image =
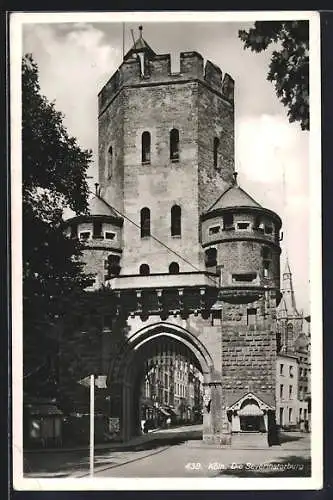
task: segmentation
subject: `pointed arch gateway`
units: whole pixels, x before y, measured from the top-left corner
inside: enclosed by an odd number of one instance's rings
[[[126,440],[140,433],[140,412],[139,407],[140,381],[142,381],[143,362],[147,360],[147,353],[149,353],[149,346],[169,342],[180,345],[183,350],[187,352],[192,361],[202,373],[204,382],[208,380],[213,370],[213,361],[211,356],[204,344],[191,332],[178,325],[167,322],[158,322],[156,323],[147,325],[128,337],[126,347],[123,351],[122,355],[117,364],[119,370],[117,378],[119,387],[121,392],[120,399],[121,402],[120,415],[121,438]],[[109,379],[112,385],[113,374],[109,373]]]

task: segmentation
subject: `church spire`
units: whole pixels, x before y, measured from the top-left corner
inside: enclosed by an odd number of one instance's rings
[[[289,315],[299,315],[296,307],[295,292],[294,294],[292,274],[290,267],[288,256],[286,258],[285,268],[283,273],[282,282],[282,290],[283,298],[285,303],[286,309]]]

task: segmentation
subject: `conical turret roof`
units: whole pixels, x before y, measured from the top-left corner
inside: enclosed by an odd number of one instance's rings
[[[100,197],[96,195],[94,195],[90,200],[88,205],[89,215],[94,216],[106,216],[119,217],[119,216],[115,210],[106,202]]]
[[[237,185],[233,185],[225,190],[220,196],[208,210],[208,212],[214,210],[221,208],[244,207],[252,207],[263,208],[260,204],[253,199],[247,192]]]

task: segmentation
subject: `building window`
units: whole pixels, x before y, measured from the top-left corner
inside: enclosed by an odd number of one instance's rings
[[[299,409],[299,415],[301,421],[302,418],[302,408]]]
[[[284,398],[283,397],[283,384],[280,384],[280,399]]]
[[[145,130],[142,134],[142,163],[150,163],[150,159],[151,157],[150,153],[151,147],[151,137],[149,132]]]
[[[94,220],[96,221],[93,221],[93,238],[102,238],[102,222],[98,220]]]
[[[256,325],[256,321],[257,309],[253,308],[249,308],[251,309],[247,309],[247,325],[250,326],[254,326]]]
[[[171,209],[171,236],[181,236],[181,207],[178,205],[173,205]]]
[[[176,129],[172,129],[170,132],[170,159],[173,161],[177,161],[179,158],[179,131]]]
[[[280,426],[284,425],[283,424],[283,412],[284,414],[283,409],[284,411],[283,407],[280,407],[279,411],[280,413]]]
[[[218,153],[220,141],[219,140],[216,136],[214,139],[213,153],[214,163],[214,167],[217,168],[218,164]]]
[[[273,226],[269,225],[265,225],[264,228],[264,230],[265,234],[270,235],[274,234],[273,233]]]
[[[219,225],[217,226],[213,226],[209,228],[209,235],[211,235],[218,234],[220,231],[220,227]]]
[[[145,207],[141,209],[140,216],[141,236],[141,238],[145,237],[150,236],[150,212],[149,208]]]
[[[293,378],[294,374],[293,371],[293,367],[291,364],[289,367],[289,377]]]
[[[89,231],[84,231],[79,233],[79,239],[82,240],[86,240],[90,239],[91,235],[91,232]]]
[[[233,225],[233,214],[228,213],[223,216],[223,229],[225,230],[229,230],[234,228]]]
[[[105,266],[107,268],[108,272],[108,278],[114,277],[119,275],[120,271],[120,263],[119,265],[120,260],[120,256],[118,255],[110,254],[107,259]]]
[[[292,416],[293,418],[292,412],[292,408],[289,408],[289,423],[292,422]]]
[[[280,375],[283,375],[284,365],[282,364],[280,364]]]
[[[113,169],[113,150],[112,146],[109,146],[107,153],[107,179],[109,179],[112,177]]]
[[[205,265],[208,267],[212,267],[217,265],[217,249],[215,248],[210,248],[205,251]]]
[[[291,384],[289,387],[289,399],[291,399],[293,394],[292,395],[293,391],[293,387]]]
[[[144,276],[148,276],[150,273],[150,268],[148,264],[141,264],[139,270],[140,275]]]
[[[179,272],[179,267],[178,263],[174,262],[172,262],[169,266],[169,273],[172,274],[178,274]]]
[[[237,230],[249,230],[250,226],[250,223],[248,222],[238,222],[236,226],[237,226]]]
[[[116,236],[117,235],[113,232],[107,231],[104,232],[104,237],[105,239],[114,240]]]

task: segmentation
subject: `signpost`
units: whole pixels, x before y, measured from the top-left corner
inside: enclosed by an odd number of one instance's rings
[[[90,476],[93,477],[94,473],[94,425],[95,407],[95,383],[98,388],[106,388],[106,376],[101,375],[95,378],[95,374],[91,374],[83,379],[79,380],[78,383],[86,387],[90,387],[90,442],[89,446],[90,454]]]

